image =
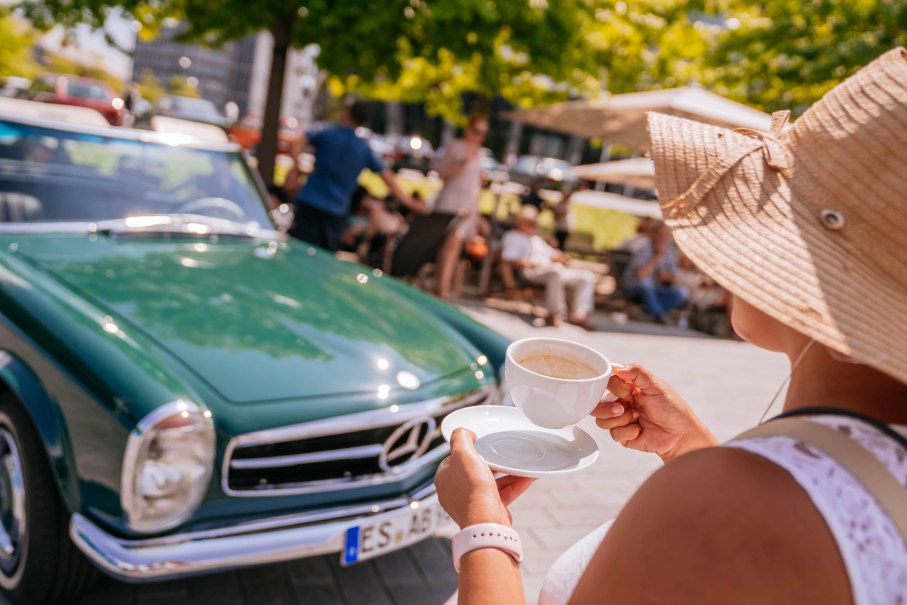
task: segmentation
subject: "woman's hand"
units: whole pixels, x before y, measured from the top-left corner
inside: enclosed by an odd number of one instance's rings
[[[608,383],[608,390],[616,396],[618,400],[601,403],[591,412],[600,428],[609,429],[613,439],[626,447],[643,451],[656,453],[666,462],[675,457],[696,449],[717,445],[717,441],[709,430],[671,386],[656,377],[644,367],[636,364],[624,367],[614,366],[614,373]]]
[[[451,437],[451,455],[442,462],[434,478],[440,503],[450,516],[461,528],[478,523],[498,523],[511,526],[511,517],[506,507],[527,489],[533,480],[525,477],[505,476],[496,480],[488,465],[475,450],[474,444],[476,437],[472,432],[462,428],[454,431]]]

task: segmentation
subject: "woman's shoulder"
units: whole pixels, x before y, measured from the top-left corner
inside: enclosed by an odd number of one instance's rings
[[[829,529],[808,496],[785,470],[750,452],[729,448],[707,448],[676,459],[652,475],[629,501],[613,525],[580,582],[572,603],[594,603],[594,585],[607,585],[617,601],[635,602],[634,595],[645,594],[654,602],[738,603],[757,602],[797,602],[850,603],[850,593],[846,572]]]

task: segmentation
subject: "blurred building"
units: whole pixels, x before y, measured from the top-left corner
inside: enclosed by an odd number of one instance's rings
[[[183,80],[192,88],[196,88],[201,96],[222,108],[230,99],[239,105],[241,114],[264,112],[274,39],[266,31],[217,48],[210,48],[199,45],[184,44],[174,41],[181,30],[181,25],[163,28],[160,37],[150,42],[136,41],[132,74],[132,79],[138,81],[147,73],[152,74],[164,88],[169,88],[174,79]],[[317,68],[314,61],[318,53],[317,49],[308,48],[289,52],[282,105],[282,114],[300,119],[304,123],[310,122],[313,97],[319,83]]]
[[[136,40],[132,73],[133,80],[140,80],[146,72],[152,74],[164,88],[169,88],[174,81],[184,80],[190,88],[196,88],[201,96],[222,108],[227,101],[234,100],[243,110],[248,104],[250,74],[255,45],[255,36],[248,37],[238,42],[227,44],[219,48],[207,48],[200,45],[189,45],[176,42],[175,38],[181,31],[180,25],[162,28],[159,38],[148,42]]]

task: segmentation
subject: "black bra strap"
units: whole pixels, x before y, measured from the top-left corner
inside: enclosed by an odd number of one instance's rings
[[[783,418],[807,415],[820,415],[843,416],[856,419],[875,428],[898,443],[902,447],[907,451],[907,438],[890,427],[886,424],[876,419],[861,413],[846,409],[820,406],[815,406],[811,407],[800,408],[781,413],[768,421],[770,421],[776,418]]]

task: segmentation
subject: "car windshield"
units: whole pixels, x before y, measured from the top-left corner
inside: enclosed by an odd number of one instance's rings
[[[85,134],[0,120],[0,222],[76,221],[81,222],[121,219],[133,216],[169,214],[194,214],[270,228],[271,224],[260,193],[245,162],[239,154],[92,134]]]
[[[69,96],[80,98],[95,100],[107,100],[110,96],[103,86],[70,82],[67,85],[67,92]]]

